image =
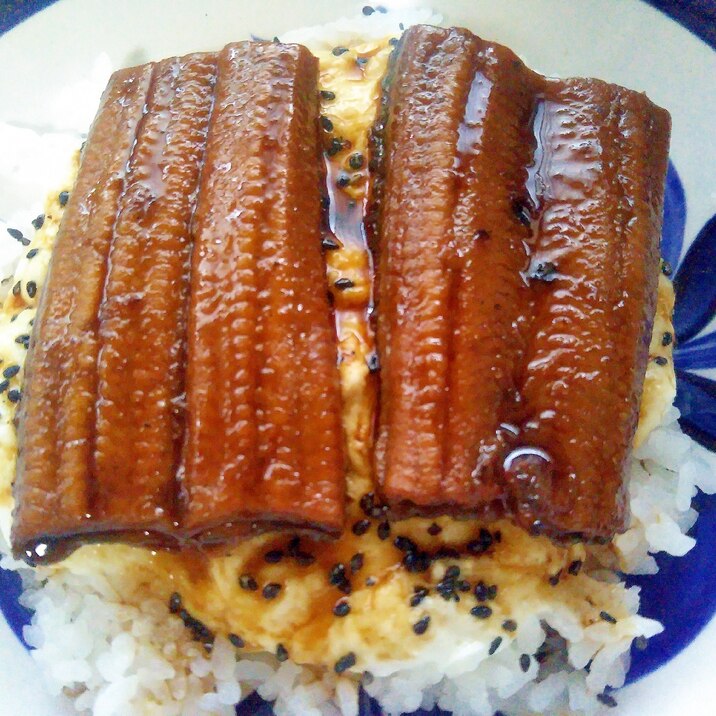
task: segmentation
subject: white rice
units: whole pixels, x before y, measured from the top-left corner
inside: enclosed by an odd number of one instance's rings
[[[592,576],[614,586],[615,594],[631,617],[619,619],[619,626],[597,623],[585,627],[566,603],[533,601],[514,615],[521,627],[513,636],[506,633],[492,655],[489,642],[466,638],[456,617],[435,635],[430,648],[410,662],[386,661],[367,664],[363,687],[380,702],[388,715],[437,706],[457,714],[491,715],[498,709],[514,716],[541,713],[597,714],[603,708],[594,696],[624,683],[630,645],[636,636],[652,637],[663,629],[657,622],[638,616],[639,589],[624,590],[614,569],[633,574],[653,574],[657,569],[653,554],[660,551],[679,557],[693,548],[694,540],[686,534],[698,516],[690,504],[698,488],[710,494],[716,491],[716,458],[680,432],[674,407],[632,458],[629,496],[633,522],[626,533],[617,537],[611,547],[589,548],[593,564],[586,564]],[[218,636],[210,654],[192,639],[179,618],[168,614],[164,601],[132,597],[118,579],[88,571],[62,569],[41,575],[8,557],[6,544],[0,566],[20,572],[26,589],[21,602],[35,613],[23,634],[53,693],[72,694],[77,711],[97,716],[234,714],[234,704],[254,691],[273,703],[277,716],[356,716],[358,682],[265,655],[239,656],[227,639]],[[291,33],[281,38],[323,48],[352,42],[355,38],[399,34],[398,23],[436,22],[428,10],[420,10],[400,16],[376,14]],[[18,157],[47,159],[71,154],[59,141],[4,126],[3,145],[14,131],[21,150]],[[22,214],[1,216],[30,235],[29,221],[38,211],[22,202],[41,193],[20,185],[10,163],[0,166],[2,181],[17,188]],[[3,232],[0,241],[0,278],[10,276],[23,247]],[[520,657],[537,653],[541,648],[550,653],[541,665],[532,657],[525,671],[520,665]],[[433,615],[450,610],[450,604],[435,599],[429,606]],[[0,404],[0,424],[6,417],[7,403]]]

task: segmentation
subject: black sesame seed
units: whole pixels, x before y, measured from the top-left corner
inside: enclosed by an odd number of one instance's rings
[[[372,353],[368,359],[367,362],[369,373],[373,374],[377,372],[380,366],[379,363],[379,358],[377,353]]]
[[[436,536],[440,534],[442,531],[442,527],[441,527],[436,523],[432,523],[427,529],[428,534],[432,536]]]
[[[386,540],[390,535],[390,525],[388,521],[383,521],[378,525],[377,532],[378,537],[382,540]]]
[[[550,585],[552,586],[556,586],[559,584],[562,572],[561,568],[556,574],[550,576],[548,580]]]
[[[460,602],[460,596],[455,591],[455,581],[447,578],[439,582],[435,586],[435,591],[447,602]]]
[[[517,630],[517,622],[511,619],[505,619],[502,624],[502,628],[506,631],[511,633]]]
[[[347,174],[341,174],[336,181],[336,185],[341,188],[347,187],[350,183],[350,176]]]
[[[296,557],[300,550],[300,537],[294,535],[289,542],[286,551],[289,557]]]
[[[360,500],[359,504],[363,512],[369,517],[377,518],[384,514],[387,508],[376,504],[374,493],[370,492],[363,495]]]
[[[616,700],[609,694],[605,693],[597,694],[597,700],[604,705],[610,708],[614,708],[618,705]]]
[[[436,585],[436,590],[443,599],[447,601],[460,601],[460,597],[455,591],[455,585],[454,580],[448,579],[444,579]]]
[[[333,123],[326,115],[321,115],[320,120],[322,128],[326,131],[330,133],[333,129]]]
[[[634,641],[634,647],[638,650],[642,651],[646,649],[648,645],[648,639],[643,636],[637,636]]]
[[[417,546],[415,542],[407,537],[400,535],[395,538],[393,543],[396,548],[401,551],[406,552],[417,551]]]
[[[390,38],[389,41],[389,45],[393,46],[393,47],[397,45],[399,41],[398,40],[397,38]]]
[[[29,346],[30,339],[30,335],[28,334],[24,334],[20,335],[15,338],[15,342],[21,345],[23,345],[23,347],[28,348]]]
[[[61,191],[58,195],[58,200],[61,207],[63,207],[67,204],[69,197],[69,192],[67,191]]]
[[[568,568],[568,572],[572,575],[577,576],[581,570],[583,564],[582,560],[575,560],[571,562]]]
[[[19,281],[13,286],[12,291],[13,295],[17,296],[20,295],[21,291],[21,282]]]
[[[10,379],[17,375],[20,370],[20,366],[15,364],[16,365],[11,365],[7,367],[3,370],[3,377]]]
[[[334,100],[336,96],[334,92],[329,90],[320,90],[320,95],[322,99],[329,101]]]
[[[381,6],[376,6],[375,9],[378,12],[382,14],[386,14],[387,13],[387,9],[385,7]]]
[[[352,574],[356,573],[363,567],[364,561],[364,557],[362,553],[357,553],[350,559],[350,569]]]
[[[347,577],[344,563],[339,563],[334,565],[329,572],[328,578],[329,584],[337,587],[341,591],[346,594],[350,594],[352,590],[350,582]]]
[[[478,602],[483,602],[489,600],[489,587],[481,579],[476,585],[474,589],[474,595]]]
[[[230,643],[236,648],[244,648],[245,644],[244,640],[238,635],[231,632],[228,636]]]
[[[362,496],[359,502],[359,505],[363,512],[368,516],[373,516],[373,512],[375,507],[375,496],[373,492],[368,492]]]
[[[485,619],[489,618],[492,614],[492,610],[489,606],[483,605],[479,605],[474,607],[470,610],[471,615],[479,619]]]
[[[408,572],[415,573],[421,573],[426,571],[430,568],[431,562],[430,555],[424,551],[412,551],[406,553],[402,561],[403,566]]]
[[[32,248],[26,255],[27,258],[30,259],[34,258],[37,254],[39,250],[36,248]]]
[[[322,248],[325,250],[336,250],[340,248],[340,244],[332,237],[326,237],[322,239]]]
[[[37,286],[36,282],[32,281],[28,281],[26,284],[26,289],[27,293],[30,298],[34,298],[37,292]]]
[[[370,520],[365,519],[355,522],[353,525],[352,530],[355,535],[360,536],[364,535],[368,531],[370,527]]]
[[[195,618],[184,609],[180,609],[178,613],[184,624],[190,631],[194,640],[202,642],[205,646],[210,647],[214,641],[214,633],[200,621]]]
[[[514,200],[512,204],[513,212],[515,216],[523,225],[527,226],[531,226],[531,217],[529,209],[522,201],[518,200]]]
[[[547,282],[553,282],[557,277],[557,268],[554,263],[547,261],[545,262],[539,262],[529,269],[528,273],[528,277],[532,279]]]
[[[342,563],[338,563],[333,566],[329,572],[329,584],[335,585],[340,583],[345,580],[345,567]]]
[[[425,598],[429,594],[429,590],[425,587],[416,586],[414,589],[414,593],[410,599],[410,607],[417,607]]]
[[[277,550],[272,550],[264,554],[264,561],[268,563],[274,564],[280,562],[283,557],[283,551],[276,549]]]
[[[661,268],[663,274],[668,277],[672,275],[673,271],[671,265],[668,261],[662,259],[662,263]]]
[[[239,577],[239,584],[242,589],[249,591],[255,591],[258,589],[258,585],[255,579],[251,575],[244,574]]]
[[[44,223],[45,218],[45,214],[41,214],[36,217],[36,218],[32,220],[32,226],[37,230],[41,229]]]
[[[485,528],[481,528],[478,537],[467,544],[466,548],[469,553],[475,555],[480,555],[487,551],[493,545],[493,536],[489,530]]]
[[[9,380],[3,380],[0,384],[0,393],[2,393],[9,388]]]
[[[348,278],[344,277],[337,279],[334,283],[334,287],[339,290],[342,291],[346,290],[355,286],[354,282]]]
[[[662,346],[666,346],[670,345],[673,341],[673,334],[670,332],[664,332],[662,336]]]
[[[329,157],[333,156],[339,152],[343,149],[343,142],[340,138],[333,137],[330,142],[328,148],[326,149],[326,153]]]
[[[525,673],[527,673],[530,667],[531,659],[529,655],[524,653],[519,657],[519,662],[521,670]]]
[[[615,624],[617,623],[617,619],[607,611],[601,611],[599,616],[603,620],[611,624]]]
[[[177,592],[173,592],[169,599],[169,609],[170,613],[175,614],[179,613],[182,607],[182,602],[180,594]]]
[[[342,674],[347,670],[353,667],[356,663],[356,656],[353,652],[349,652],[349,653],[342,657],[335,663],[334,670],[337,674]]]
[[[275,656],[279,662],[284,662],[289,659],[289,654],[287,650],[282,643],[278,643],[276,649]]]
[[[493,600],[495,599],[497,595],[498,589],[497,585],[489,585],[487,588],[487,599],[489,600]]]
[[[465,581],[464,579],[457,582],[457,589],[462,592],[469,592],[471,588],[471,587],[470,583],[466,580]]]
[[[427,630],[429,626],[431,617],[428,615],[413,624],[413,630],[416,635],[423,635]]]
[[[372,15],[375,11],[374,7],[368,6],[363,6],[362,11],[363,15],[368,16]]]
[[[490,646],[488,651],[489,655],[493,655],[498,649],[503,641],[502,637],[498,636],[491,642]]]
[[[206,649],[210,651],[215,639],[215,636],[211,630],[200,622],[196,627],[192,628],[192,635],[195,640],[202,642]]]
[[[449,579],[454,579],[460,576],[460,567],[456,565],[452,565],[447,568],[445,573],[445,577]]]
[[[361,67],[365,66],[368,63],[369,59],[368,57],[357,57],[356,59],[356,63]]]
[[[279,594],[281,590],[281,585],[277,583],[269,583],[264,586],[262,592],[262,596],[267,600],[272,600],[276,598]]]
[[[362,168],[364,164],[364,159],[363,155],[359,152],[355,152],[349,156],[348,163],[351,169],[358,170]]]
[[[17,389],[13,389],[8,391],[7,395],[8,399],[11,403],[18,403],[21,398],[21,391]]]
[[[348,48],[344,47],[337,47],[333,48],[332,53],[335,56],[340,56],[347,52],[348,52]]]
[[[345,617],[350,613],[351,609],[350,604],[346,601],[340,601],[336,603],[333,609],[333,614],[338,617]]]
[[[668,363],[668,359],[662,356],[655,356],[654,361],[657,365],[662,366],[666,366]]]
[[[13,238],[20,242],[24,246],[30,245],[30,240],[26,238],[20,230],[13,228],[7,228],[7,233]]]

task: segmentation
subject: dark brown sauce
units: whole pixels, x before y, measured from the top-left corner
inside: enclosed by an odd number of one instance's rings
[[[338,185],[338,178],[347,174],[341,156],[336,158],[326,157],[326,186],[328,199],[327,222],[331,233],[341,247],[357,250],[365,265],[366,272],[364,278],[369,287],[366,298],[358,302],[351,301],[349,306],[340,292],[333,290],[336,331],[339,343],[352,336],[357,339],[363,356],[369,356],[374,350],[374,331],[369,319],[373,309],[374,294],[373,281],[373,258],[368,246],[365,228],[367,197],[365,192],[359,193],[355,199]],[[364,157],[366,166],[370,157]]]

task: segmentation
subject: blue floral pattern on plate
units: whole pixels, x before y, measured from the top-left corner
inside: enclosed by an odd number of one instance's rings
[[[671,269],[677,298],[674,314],[676,341],[674,360],[677,377],[676,405],[680,411],[682,429],[707,448],[716,450],[716,381],[695,372],[716,369],[716,326],[708,327],[716,313],[716,216],[712,217],[699,232],[682,257],[687,206],[684,190],[675,167],[670,163],[667,178],[661,248],[663,257]],[[713,546],[716,542],[716,498],[699,494],[693,502],[700,515],[691,533],[697,540],[696,546],[684,557],[655,556],[661,570],[657,578],[642,577],[630,578],[627,582],[641,586],[641,613],[664,623],[665,631],[653,639],[645,652],[633,650],[628,682],[632,682],[653,671],[688,646],[716,612],[716,566],[713,561]]]
[[[686,200],[682,184],[674,165],[670,163],[667,177],[662,240],[662,255],[671,268],[677,295],[674,319],[677,342],[674,355],[678,388],[676,404],[682,414],[681,423],[684,430],[707,447],[716,449],[716,381],[696,372],[716,368],[716,326],[708,327],[716,311],[716,216],[706,223],[682,258],[686,217]],[[697,539],[697,545],[684,557],[656,556],[661,571],[657,577],[631,577],[628,582],[642,587],[642,614],[662,621],[665,632],[653,638],[645,651],[633,651],[628,681],[634,681],[661,666],[687,646],[716,612],[716,564],[711,553],[716,542],[716,499],[700,495],[694,501],[701,515],[692,532]],[[22,590],[17,573],[0,570],[0,609],[18,637],[22,639],[22,627],[30,622],[30,612],[17,603]],[[272,707],[254,694],[237,708],[237,716],[272,716]],[[377,703],[361,691],[360,700],[360,716],[380,716],[381,710]],[[417,716],[437,716],[446,713],[435,709],[430,712],[420,711]]]

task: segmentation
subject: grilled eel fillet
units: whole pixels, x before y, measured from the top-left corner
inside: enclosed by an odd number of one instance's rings
[[[377,167],[370,237],[377,267],[377,339],[382,373],[374,466],[384,499],[396,516],[450,514],[490,517],[510,515],[523,527],[561,537],[608,538],[625,526],[624,474],[635,429],[656,300],[662,207],[670,125],[669,115],[640,94],[592,79],[548,80],[528,70],[509,49],[483,41],[466,30],[417,26],[407,30],[393,56],[372,144]]]
[[[259,530],[287,526],[321,534],[338,534],[344,518],[344,471],[336,350],[320,245],[321,160],[318,137],[317,60],[303,47],[270,43],[238,43],[215,55],[192,55],[116,72],[110,81],[83,152],[79,176],[66,209],[34,328],[19,419],[20,451],[14,490],[16,501],[12,538],[14,553],[33,562],[58,560],[85,541],[119,540],[161,546],[194,541],[224,541]]]
[[[241,42],[216,55],[193,55],[119,72],[111,79],[85,149],[80,174],[66,212],[34,329],[21,413],[13,547],[30,561],[57,560],[83,542],[114,539],[154,545],[223,542],[265,529],[286,528],[337,535],[343,524],[344,475],[335,341],[320,249],[320,194],[323,181],[317,134],[317,62],[303,47]],[[393,58],[372,143],[373,189],[368,229],[376,264],[377,338],[382,369],[375,460],[380,490],[395,514],[510,516],[527,528],[557,536],[608,537],[625,525],[623,472],[633,436],[655,301],[660,221],[669,127],[668,115],[639,94],[594,80],[550,81],[530,71],[509,51],[462,30],[415,27],[406,32]]]

